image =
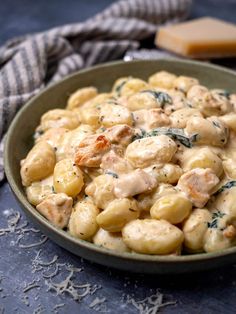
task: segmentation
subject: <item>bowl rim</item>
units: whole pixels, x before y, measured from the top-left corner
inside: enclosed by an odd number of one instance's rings
[[[137,63],[137,64],[145,62],[150,63],[154,62],[177,63],[185,65],[192,65],[190,64],[198,65],[207,69],[214,69],[236,77],[236,72],[217,65],[207,64],[198,61],[186,60],[175,58],[167,59],[169,58],[164,58],[160,59],[139,60],[125,61],[117,61],[109,62],[93,66],[76,72],[67,76],[61,80],[52,84],[51,84],[29,100],[17,113],[8,129],[4,143],[4,168],[6,177],[11,188],[21,206],[25,210],[37,220],[39,227],[42,223],[43,227],[54,233],[61,238],[63,238],[67,241],[89,250],[106,256],[107,255],[125,260],[137,261],[147,263],[153,262],[178,264],[182,264],[192,262],[202,262],[206,260],[213,260],[230,255],[236,254],[236,247],[227,248],[221,251],[206,253],[198,253],[194,254],[177,256],[173,255],[152,255],[136,253],[113,251],[99,246],[87,241],[73,237],[67,232],[58,228],[52,224],[45,218],[41,214],[37,212],[34,206],[29,203],[24,193],[20,191],[18,185],[14,179],[9,162],[8,156],[10,152],[11,138],[17,125],[18,120],[20,120],[28,108],[34,104],[35,100],[39,98],[50,90],[68,80],[81,74],[100,69],[124,64]]]

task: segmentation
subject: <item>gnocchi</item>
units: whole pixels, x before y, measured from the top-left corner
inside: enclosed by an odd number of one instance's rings
[[[128,146],[125,153],[125,157],[131,164],[135,168],[143,168],[151,165],[157,162],[166,163],[170,162],[176,151],[177,147],[174,141],[165,135],[159,135],[161,136],[150,137],[137,140],[130,144]]]
[[[117,232],[121,231],[124,226],[130,221],[138,218],[139,216],[139,210],[137,204],[137,202],[133,199],[124,198],[122,199],[116,199],[109,203],[105,210],[100,213],[97,217],[96,220],[99,226],[104,229],[111,232]]]
[[[68,227],[69,233],[73,236],[84,240],[88,240],[91,239],[96,232],[98,228],[98,225],[96,221],[96,218],[99,213],[99,209],[94,205],[92,201],[86,198],[85,200],[79,201],[77,202],[72,210],[72,212],[70,216]]]
[[[31,150],[26,157],[26,159],[22,161],[21,168],[21,174],[22,182],[24,186],[28,186],[32,183],[43,179],[52,174],[53,172],[56,161],[55,153],[52,147],[46,142],[43,141],[36,144]]]
[[[53,182],[54,188],[57,193],[64,193],[68,195],[69,196],[74,197],[79,194],[84,184],[83,178],[83,174],[79,167],[76,166],[71,159],[63,159],[56,164],[54,169]]]
[[[56,108],[44,113],[34,133],[34,146],[21,161],[20,175],[28,200],[36,209],[42,215],[54,225],[68,232],[72,237],[91,242],[98,246],[114,251],[156,255],[175,255],[213,252],[231,247],[236,245],[236,140],[236,95],[219,88],[212,89],[202,85],[196,78],[160,71],[151,75],[146,81],[137,77],[130,76],[118,78],[107,92],[100,93],[96,87],[88,86],[77,89],[68,97],[66,108]]]
[[[146,254],[160,254],[160,255],[173,253],[181,244],[184,238],[182,231],[178,228],[165,220],[145,219],[141,220],[137,219],[130,222],[123,228],[122,233],[123,239],[125,243],[128,247],[136,252]]]

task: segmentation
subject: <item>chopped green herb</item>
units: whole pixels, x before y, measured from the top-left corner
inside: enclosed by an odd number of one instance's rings
[[[218,222],[219,218],[222,218],[226,214],[219,211],[215,212],[212,215],[212,221],[207,223],[208,228],[218,228]]]
[[[227,182],[226,184],[222,186],[219,190],[214,193],[214,195],[217,195],[224,191],[233,187],[236,186],[236,181],[234,180]]]
[[[137,211],[131,208],[128,209],[132,212],[136,212]]]
[[[127,80],[123,80],[115,89],[115,93],[116,92],[118,97],[122,96],[121,95],[121,91],[124,85],[126,84]]]
[[[217,228],[218,226],[218,221],[219,220],[216,219],[212,220],[213,221],[207,223],[207,227],[210,228]]]
[[[35,131],[34,136],[33,134],[33,139],[36,140],[42,135],[44,134],[44,131],[39,129],[40,130]]]
[[[109,100],[105,103],[109,104],[118,105],[118,102],[114,99],[115,100],[112,99],[110,100]]]
[[[54,193],[56,193],[55,188],[54,190],[54,186],[51,186],[53,194]]]
[[[218,210],[218,211],[213,213],[212,216],[213,219],[220,218],[221,218],[226,215],[224,214],[226,213],[223,213]]]
[[[149,132],[147,132],[141,129],[141,133],[140,134],[136,134],[133,138],[133,140],[149,137],[161,135],[166,135],[173,139],[178,141],[183,145],[186,147],[190,148],[192,147],[194,142],[196,142],[198,134],[195,134],[190,137],[187,136],[182,129],[172,128],[160,127],[162,128],[156,128]]]
[[[140,129],[140,133],[135,134],[132,139],[132,141],[138,140],[143,138],[148,137],[147,134],[148,133],[144,130],[140,128],[139,131]]]
[[[220,128],[221,128],[220,124],[216,121],[212,121],[212,123],[215,127]]]
[[[163,107],[167,104],[171,104],[173,103],[172,99],[167,93],[163,92],[159,92],[151,90],[144,90],[146,91],[142,91],[142,93],[150,93],[153,97],[154,95],[154,97],[160,104],[161,108],[165,108]]]
[[[219,95],[224,97],[228,99],[230,98],[231,93],[229,91],[225,90],[223,91],[222,91],[218,93]]]
[[[115,173],[110,171],[107,171],[104,173],[112,176],[117,179],[119,178],[118,174]]]

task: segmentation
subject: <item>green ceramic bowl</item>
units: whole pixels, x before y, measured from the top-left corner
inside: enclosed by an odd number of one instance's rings
[[[172,72],[178,75],[184,75],[196,77],[205,85],[211,88],[222,88],[232,91],[236,91],[236,74],[223,68],[201,63],[190,61],[166,60],[150,60],[148,61],[118,62],[105,64],[78,72],[51,86],[29,101],[19,112],[12,123],[8,132],[5,147],[4,159],[6,176],[15,195],[25,212],[29,217],[45,234],[59,245],[79,256],[101,264],[129,271],[148,273],[166,274],[191,272],[199,270],[204,270],[228,264],[236,261],[236,247],[213,253],[208,253],[183,256],[155,256],[130,253],[120,253],[101,248],[85,241],[73,238],[67,233],[55,227],[35,210],[27,200],[20,178],[20,160],[25,157],[32,146],[32,135],[43,113],[51,109],[65,106],[68,96],[78,88],[93,85],[97,87],[101,93],[109,90],[116,79],[123,76],[132,76],[147,79],[147,77],[157,71],[164,70]]]

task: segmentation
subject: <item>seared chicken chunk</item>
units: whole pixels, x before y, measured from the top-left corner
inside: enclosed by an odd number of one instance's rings
[[[75,156],[75,163],[79,166],[95,167],[99,167],[101,162],[102,157],[106,151],[107,152],[110,148],[111,144],[107,137],[103,135],[91,135],[82,140],[78,146]]]
[[[51,194],[38,205],[37,205],[36,209],[46,218],[56,226],[60,228],[65,228],[68,224],[72,209],[73,199],[65,194],[63,193],[60,193],[56,194]]]
[[[178,183],[177,187],[182,191],[183,191],[196,207],[202,208],[206,204],[209,199],[211,194],[211,190],[219,183],[219,178],[214,174],[213,170],[208,168],[206,169],[199,168],[195,168],[195,169],[189,171],[182,175],[179,180]]]

